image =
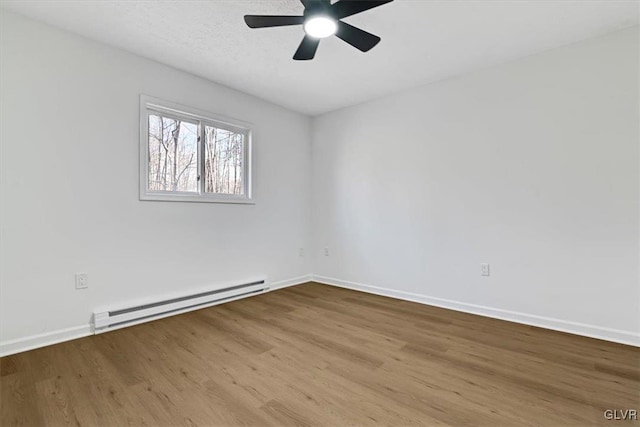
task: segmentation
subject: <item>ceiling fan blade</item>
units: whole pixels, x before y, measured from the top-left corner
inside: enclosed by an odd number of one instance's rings
[[[332,5],[332,10],[336,19],[341,19],[391,2],[394,0],[340,0]]]
[[[276,16],[254,15],[245,15],[244,19],[247,25],[251,28],[258,28],[273,27],[294,25],[298,25],[303,24],[304,20],[304,16]]]
[[[309,60],[313,59],[318,48],[320,40],[306,36],[305,36],[302,41],[293,58],[295,60]]]
[[[360,50],[363,52],[367,52],[380,42],[381,38],[372,34],[343,22],[339,21],[338,24],[338,29],[335,35],[347,43]]]

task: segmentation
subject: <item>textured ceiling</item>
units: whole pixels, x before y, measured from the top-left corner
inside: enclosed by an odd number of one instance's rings
[[[322,41],[315,60],[298,62],[291,59],[303,35],[301,26],[250,30],[243,22],[243,14],[302,14],[300,0],[133,0],[125,1],[101,0],[49,1],[1,0],[2,7],[158,61],[307,114],[315,115],[430,82],[638,24],[639,3],[635,1],[547,0],[524,1],[474,0],[400,0],[346,19],[350,23],[382,37],[382,42],[369,53],[363,54],[335,37]]]

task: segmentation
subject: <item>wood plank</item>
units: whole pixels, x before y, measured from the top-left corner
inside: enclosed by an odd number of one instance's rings
[[[123,329],[6,357],[0,359],[0,426],[124,425],[247,426],[442,426],[446,425],[525,426],[573,426],[610,425],[602,413],[606,409],[640,409],[640,349],[632,347],[314,283],[310,283]]]

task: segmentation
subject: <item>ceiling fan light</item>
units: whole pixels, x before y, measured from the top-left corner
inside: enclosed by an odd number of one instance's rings
[[[328,37],[334,35],[337,31],[337,24],[336,20],[326,16],[316,16],[307,20],[304,24],[304,29],[305,33],[311,37],[320,39]]]

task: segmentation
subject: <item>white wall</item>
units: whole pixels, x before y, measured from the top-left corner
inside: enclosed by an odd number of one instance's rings
[[[325,115],[314,120],[312,145],[313,171],[313,209],[316,251],[315,268],[320,280],[481,313],[640,344],[639,227],[638,27],[590,40]],[[491,277],[480,277],[480,262],[491,262]],[[323,256],[323,247],[330,248],[330,257]]]
[[[130,300],[147,299],[265,275],[272,281],[286,280],[310,273],[310,259],[298,257],[298,247],[310,247],[309,217],[310,119],[261,100],[156,63],[3,11],[0,15],[1,242],[0,341],[5,343],[67,328],[80,332],[84,331],[96,306],[114,306]],[[254,123],[254,206],[199,203],[145,202],[138,201],[138,110],[140,93]],[[74,272],[86,272],[89,276],[90,289],[78,291],[74,287]]]
[[[315,118],[312,125],[307,117],[176,70],[0,10],[0,144],[1,154],[0,221],[0,351],[86,333],[92,310],[264,275],[273,281],[283,281],[315,272],[319,280],[431,303],[628,342],[640,343],[639,228],[638,31],[634,28]],[[139,202],[138,198],[138,97],[141,93],[254,123],[255,206],[194,203]],[[74,290],[74,272],[89,273],[89,290]],[[479,262],[491,262],[491,277],[479,277]],[[314,259],[298,257],[299,247],[313,248]]]

